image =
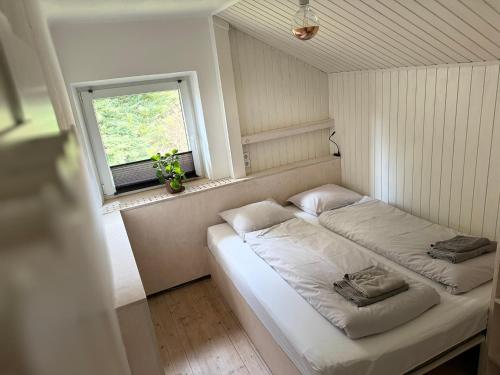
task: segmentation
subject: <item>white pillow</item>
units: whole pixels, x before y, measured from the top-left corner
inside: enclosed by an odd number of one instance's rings
[[[314,189],[297,194],[288,199],[288,201],[307,213],[317,216],[325,211],[343,207],[354,203],[360,200],[362,196],[355,192],[334,184],[327,184]]]
[[[218,214],[224,220],[238,233],[240,237],[244,238],[245,233],[247,233],[262,229],[267,228],[291,219],[295,217],[294,213],[284,208],[273,200],[266,200],[237,208],[224,211]]]

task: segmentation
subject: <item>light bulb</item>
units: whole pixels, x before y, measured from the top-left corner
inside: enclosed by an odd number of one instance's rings
[[[300,6],[298,10],[295,14],[292,20],[292,32],[294,36],[298,39],[303,41],[308,40],[314,37],[317,33],[319,29],[319,20],[309,4],[309,0],[300,0]]]

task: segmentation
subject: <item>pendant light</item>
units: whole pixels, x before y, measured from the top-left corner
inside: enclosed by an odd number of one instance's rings
[[[292,33],[297,39],[305,41],[310,39],[314,37],[317,33],[319,29],[319,20],[309,4],[309,0],[299,0],[300,6],[298,10],[295,14],[292,20]]]

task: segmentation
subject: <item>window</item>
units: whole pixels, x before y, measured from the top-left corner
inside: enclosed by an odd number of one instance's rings
[[[112,87],[95,85],[79,91],[89,138],[103,189],[104,194],[108,195],[153,186],[159,184],[150,157],[158,152],[164,153],[175,148],[179,150],[181,164],[189,179],[201,174],[199,159],[193,110],[187,80],[177,80],[151,83],[116,85]]]

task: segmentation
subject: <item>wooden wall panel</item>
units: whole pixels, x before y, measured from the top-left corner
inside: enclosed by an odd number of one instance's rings
[[[426,219],[470,233],[499,239],[500,179],[500,62],[491,62],[341,73],[330,74],[331,114],[335,120],[342,154],[342,177],[344,185],[387,202]]]
[[[242,136],[251,135],[261,132],[329,118],[328,91],[328,79],[327,74],[248,35],[236,29],[230,29],[230,39],[240,123]],[[291,137],[244,146],[244,151],[250,153],[251,167],[247,172],[252,173],[290,163],[329,155],[330,148],[328,137],[330,132],[326,129]]]

